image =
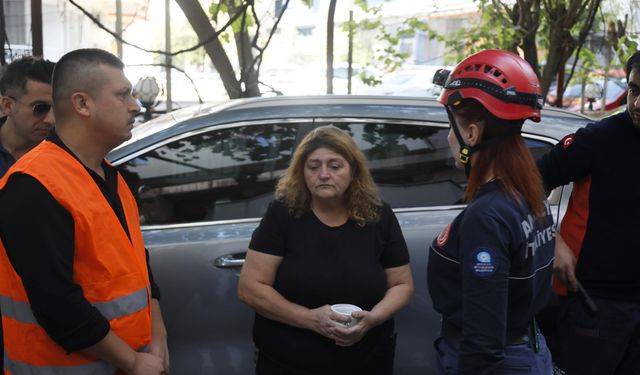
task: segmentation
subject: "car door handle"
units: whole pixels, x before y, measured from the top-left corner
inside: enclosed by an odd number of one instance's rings
[[[241,253],[230,254],[224,255],[219,257],[214,260],[214,266],[220,268],[233,268],[242,267],[245,261],[246,251]]]

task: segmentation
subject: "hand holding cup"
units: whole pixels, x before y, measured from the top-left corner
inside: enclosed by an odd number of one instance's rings
[[[331,311],[336,314],[339,314],[345,320],[334,320],[337,322],[344,325],[345,327],[349,328],[358,323],[358,319],[352,316],[352,312],[363,311],[360,307],[350,304],[335,304],[331,306]]]

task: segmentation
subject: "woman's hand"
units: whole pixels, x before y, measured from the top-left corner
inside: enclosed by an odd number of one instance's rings
[[[334,322],[335,323],[330,330],[331,332],[331,339],[335,341],[336,345],[347,347],[353,345],[361,340],[369,329],[376,325],[375,320],[371,312],[367,311],[358,311],[352,313],[352,319],[357,320],[356,324],[350,327],[346,327],[345,325]],[[335,319],[338,320],[346,320],[346,317],[334,313]]]
[[[352,313],[352,319],[357,320],[356,324],[351,327],[344,325],[350,322],[349,318],[343,315],[331,311],[330,305],[324,305],[311,311],[314,317],[314,321],[313,330],[317,333],[334,341],[338,346],[350,346],[356,343],[362,339],[367,331],[372,327],[372,316],[370,312],[366,311],[361,311]]]
[[[346,320],[344,317],[331,311],[330,305],[325,305],[318,308],[311,310],[313,317],[312,330],[321,335],[330,339],[335,340],[333,329],[337,327],[344,326],[335,320],[341,321]]]
[[[369,311],[352,312],[352,317],[359,320],[353,327],[347,327],[337,323],[331,329],[330,338],[335,341],[338,346],[350,346],[360,341],[369,330],[381,324],[394,316],[397,312],[408,304],[413,293],[413,280],[409,264],[408,265],[385,269],[385,273],[387,280],[387,291],[383,299]],[[347,320],[338,314],[335,314],[330,317],[335,320],[342,321]]]

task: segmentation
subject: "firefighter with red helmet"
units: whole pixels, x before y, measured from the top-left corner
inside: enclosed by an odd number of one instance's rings
[[[429,249],[428,286],[434,307],[442,316],[442,334],[435,342],[439,374],[552,374],[551,356],[545,342],[536,325],[534,317],[547,303],[551,294],[551,281],[555,236],[555,226],[545,195],[542,181],[531,155],[520,134],[523,122],[528,119],[538,122],[543,101],[537,76],[527,62],[514,53],[498,50],[485,50],[462,60],[449,74],[437,73],[434,82],[444,86],[438,101],[446,107],[450,120],[449,142],[456,165],[466,170],[467,182],[464,198],[468,205],[435,239]]]

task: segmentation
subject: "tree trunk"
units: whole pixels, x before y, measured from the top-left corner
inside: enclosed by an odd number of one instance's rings
[[[226,53],[222,44],[218,38],[214,38],[204,45],[205,51],[212,61],[221,79],[230,99],[238,98],[243,96],[242,88],[236,76],[232,65]],[[216,32],[210,22],[209,18],[203,9],[198,0],[176,0],[201,42],[210,39]]]
[[[31,23],[32,45],[32,56],[43,57],[43,34],[42,11],[42,0],[31,0]]]
[[[551,2],[546,2],[550,26],[549,27],[549,50],[546,64],[542,75],[541,84],[543,92],[545,96],[553,79],[557,73],[557,98],[554,105],[558,107],[562,107],[563,96],[565,87],[568,80],[565,83],[565,67],[567,62],[579,46],[583,45],[587,35],[591,28],[601,2],[601,0],[571,0],[565,3],[561,2],[550,4]],[[582,22],[577,41],[572,35],[570,30],[581,21]]]
[[[548,91],[551,83],[556,77],[561,68],[564,72],[564,62],[562,57],[565,53],[562,50],[563,39],[560,35],[550,32],[549,41],[549,50],[547,56],[547,60],[544,67],[541,78],[541,90],[545,96]],[[557,27],[551,27],[552,30],[557,30]],[[560,91],[561,87],[558,87],[558,91]],[[557,103],[553,104],[557,106]]]
[[[336,4],[337,0],[331,0],[329,7],[327,19],[327,38],[326,61],[327,65],[326,70],[327,94],[333,94],[333,69],[334,35],[334,21]]]
[[[240,81],[245,83],[245,90],[243,96],[248,97],[255,97],[261,95],[258,83],[258,73],[253,63],[254,60],[251,45],[250,38],[247,31],[234,33],[234,36],[236,43],[237,52],[239,56],[240,64],[242,68]]]
[[[571,15],[575,14],[573,9],[568,9],[564,3],[559,2],[548,7],[549,15],[549,49],[545,66],[542,76],[541,84],[543,92],[547,93],[553,79],[556,78],[556,100],[553,104],[558,107],[562,107],[562,97],[564,89],[564,78],[566,61],[573,51],[575,47],[575,41],[570,33],[570,29],[574,22]]]
[[[243,30],[234,31],[234,39],[241,69],[241,73],[240,82],[244,82],[244,92],[242,96],[247,97],[255,97],[261,95],[258,84],[258,73],[254,65],[254,56],[253,56],[251,39],[247,30],[246,25]],[[239,10],[235,7],[233,0],[227,2],[230,17]],[[245,7],[245,15],[239,17],[240,22],[243,17],[249,17],[249,16]]]
[[[524,58],[532,67],[538,76],[540,76],[539,68],[538,53],[536,38],[540,23],[540,13],[541,11],[540,0],[530,0],[526,1],[520,0],[522,4],[518,7],[519,13],[519,25],[524,30],[524,34],[522,38],[522,45],[521,47],[524,53]]]
[[[6,27],[4,9],[4,1],[0,1],[0,65],[4,66],[8,63],[5,58],[5,44],[8,44],[6,32]]]
[[[522,32],[520,37],[511,44],[510,49],[515,50],[519,47],[523,51],[525,60],[530,64],[540,79],[542,93],[545,97],[553,80],[557,78],[558,88],[557,105],[561,105],[565,83],[571,79],[571,75],[565,80],[565,65],[575,51],[585,42],[587,34],[591,30],[592,24],[601,0],[517,0],[511,7],[499,0],[492,0],[493,6],[505,12],[514,27]],[[536,38],[542,18],[547,18],[549,24],[548,47],[545,65],[541,74],[538,58],[538,51]],[[570,31],[577,25],[581,26],[577,41]]]

